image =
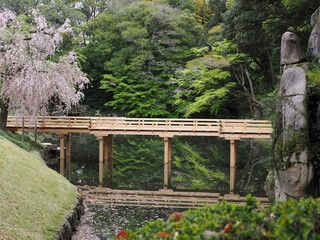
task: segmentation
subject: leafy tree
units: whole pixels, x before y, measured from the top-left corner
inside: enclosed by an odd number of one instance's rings
[[[39,10],[49,23],[59,26],[63,24],[67,20],[65,19],[70,19],[72,24],[79,24],[80,22],[85,20],[85,15],[80,11],[76,7],[79,1],[75,0],[57,0],[53,1],[49,0],[23,0],[25,1],[17,0],[0,0],[0,6],[7,9],[13,11],[17,15],[25,14],[27,12],[31,9],[39,9]]]
[[[197,22],[203,25],[212,17],[212,13],[210,8],[208,4],[208,1],[204,0],[194,0],[193,3],[194,7],[195,5],[196,13],[195,11],[196,15]]]
[[[311,14],[320,6],[316,1],[308,0],[299,1],[289,0],[269,0],[265,1],[253,0],[229,0],[227,4],[228,9],[224,15],[224,36],[230,40],[234,41],[242,52],[246,53],[258,64],[261,71],[265,70],[263,73],[273,86],[276,84],[276,79],[279,68],[280,43],[282,34],[289,30],[295,32],[300,36],[303,46],[305,46],[311,32],[309,21]]]
[[[171,91],[175,89],[170,79],[178,68],[194,54],[189,49],[197,45],[202,35],[202,28],[197,24],[192,15],[186,12],[182,12],[167,5],[141,1],[130,6],[124,11],[113,13],[106,12],[98,16],[93,22],[90,29],[92,35],[91,42],[88,47],[94,46],[105,52],[101,59],[105,59],[104,66],[106,73],[101,87],[113,95],[113,100],[105,104],[115,109],[121,109],[127,111],[129,116],[172,116],[170,110],[173,100]],[[102,66],[95,63],[96,66]]]
[[[180,72],[180,77],[175,79],[179,87],[175,92],[177,111],[188,117],[192,116],[196,113],[203,113],[216,117],[236,117],[234,109],[231,105],[231,101],[246,102],[250,110],[252,117],[261,118],[261,109],[271,109],[271,107],[259,101],[256,92],[265,95],[266,91],[261,80],[257,74],[260,70],[248,55],[243,53],[239,53],[237,45],[226,40],[213,43],[210,51],[208,47],[192,49],[200,56],[188,62],[185,69]]]
[[[62,40],[62,34],[71,32],[68,21],[57,30],[48,27],[45,19],[35,9],[33,12],[33,21],[31,25],[26,23],[26,16],[21,16],[18,18],[10,11],[7,10],[0,13],[0,37],[1,47],[0,72],[1,123],[0,128],[5,130],[8,111],[11,111],[16,114],[29,116],[46,115],[48,106],[56,98],[58,103],[57,107],[59,110],[66,111],[70,110],[72,105],[77,104],[84,95],[81,91],[89,81],[79,68],[76,55],[72,52],[53,61],[56,53]]]
[[[183,10],[188,9],[191,13],[195,12],[195,8],[193,4],[192,5],[192,0],[167,0],[167,3],[173,7],[182,9]]]
[[[208,5],[210,9],[211,13],[211,17],[206,24],[206,28],[209,29],[222,23],[223,21],[223,13],[227,10],[226,5],[226,0],[209,0]]]
[[[178,112],[183,111],[185,116],[188,117],[195,113],[199,113],[208,110],[211,115],[216,115],[220,111],[223,104],[225,102],[229,99],[227,94],[231,91],[229,90],[236,84],[233,82],[228,82],[227,78],[230,78],[230,73],[219,68],[209,69],[211,68],[203,64],[195,70],[186,69],[180,72],[184,76],[176,81],[180,87],[176,96],[176,100],[175,104],[179,107]]]

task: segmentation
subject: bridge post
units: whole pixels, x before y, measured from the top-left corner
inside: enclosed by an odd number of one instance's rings
[[[109,183],[111,184],[113,181],[113,135],[109,135],[108,138],[109,136]]]
[[[230,194],[233,194],[234,192],[235,187],[236,171],[236,159],[237,155],[236,150],[236,140],[232,139],[230,141]]]
[[[108,175],[109,171],[108,168],[109,162],[109,158],[108,141],[108,136],[103,137],[104,139],[104,164],[105,170],[104,185],[107,186],[108,184],[108,179],[109,173]]]
[[[172,154],[172,138],[168,138],[168,143],[169,147],[168,152],[168,156],[169,160],[168,165],[168,188],[172,188],[171,183],[171,170]]]
[[[101,187],[103,186],[103,157],[104,159],[103,148],[104,147],[103,140],[104,140],[102,136],[99,136],[99,182],[98,186]]]
[[[61,134],[59,135],[60,139],[60,174],[63,175],[64,175],[64,163],[65,165],[64,158],[65,158],[64,151],[64,134]]]
[[[172,146],[172,138],[168,137],[164,137],[164,142],[165,146],[164,153],[164,189],[167,189],[171,187],[171,164]]]
[[[66,167],[67,179],[70,180],[71,170],[70,165],[71,167],[71,147],[70,134],[69,132],[66,136]]]

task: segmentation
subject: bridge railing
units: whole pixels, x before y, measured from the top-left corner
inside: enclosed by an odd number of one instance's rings
[[[240,120],[234,119],[236,120],[221,120],[220,124],[221,128],[221,132],[226,133],[267,133],[271,134],[273,130],[271,125],[269,121],[263,120]]]
[[[141,119],[133,118],[91,118],[91,129],[100,129],[121,130],[125,129],[138,130],[147,130],[180,131],[199,131],[227,133],[272,133],[271,125],[269,121],[261,120],[237,120],[215,119],[161,119],[139,118]]]
[[[121,130],[125,129],[130,130],[147,131],[151,130],[166,131],[195,131],[193,130],[202,131],[219,131],[219,120],[212,120],[190,119],[162,119],[138,118],[140,119],[134,118],[91,118],[91,129],[100,129]]]
[[[236,133],[247,134],[256,133],[269,134],[273,132],[269,121],[261,120],[249,120],[227,119],[175,119],[153,118],[136,118],[102,117],[78,117],[56,116],[46,116],[44,117],[38,117],[34,119],[28,117],[24,117],[24,121],[25,127],[50,128],[88,129],[89,130],[134,131],[154,131],[177,132],[216,132],[222,134]],[[22,127],[22,117],[18,117],[8,116],[7,127]]]
[[[7,125],[7,127],[21,127],[22,125],[22,121],[24,118],[24,123],[25,127],[29,127],[34,128],[35,126],[38,128],[79,128],[86,129],[90,128],[90,118],[86,117],[75,117],[57,116],[53,116],[37,117],[36,119],[28,117],[20,117],[8,116]]]

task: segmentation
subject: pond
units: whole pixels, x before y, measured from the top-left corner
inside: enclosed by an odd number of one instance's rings
[[[172,185],[174,189],[229,193],[229,176],[230,142],[224,139],[213,137],[174,137],[172,143]],[[156,190],[163,188],[163,175],[164,141],[158,136],[129,136],[115,135],[114,140],[114,187],[121,189],[133,189]],[[237,166],[235,192],[243,196],[250,192],[256,196],[265,196],[264,183],[271,165],[271,145],[269,140],[243,140],[237,141]],[[157,209],[128,207],[128,208],[97,205],[88,203],[88,208],[91,213],[87,226],[92,227],[98,239],[107,239],[115,234],[121,229],[138,227],[143,225],[145,221],[154,220],[159,218],[166,219],[175,209]],[[98,182],[99,152],[98,139],[93,135],[76,133],[71,135],[71,182],[76,185],[88,185],[97,186]],[[59,137],[55,134],[40,134],[41,141],[59,144]],[[47,160],[48,165],[59,172],[59,154],[49,156]]]

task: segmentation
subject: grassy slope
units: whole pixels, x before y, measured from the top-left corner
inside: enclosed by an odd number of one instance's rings
[[[77,192],[74,186],[56,172],[46,167],[38,153],[25,151],[4,138],[0,136],[0,239],[54,239],[58,230],[60,229],[62,223],[68,212],[73,206]]]

